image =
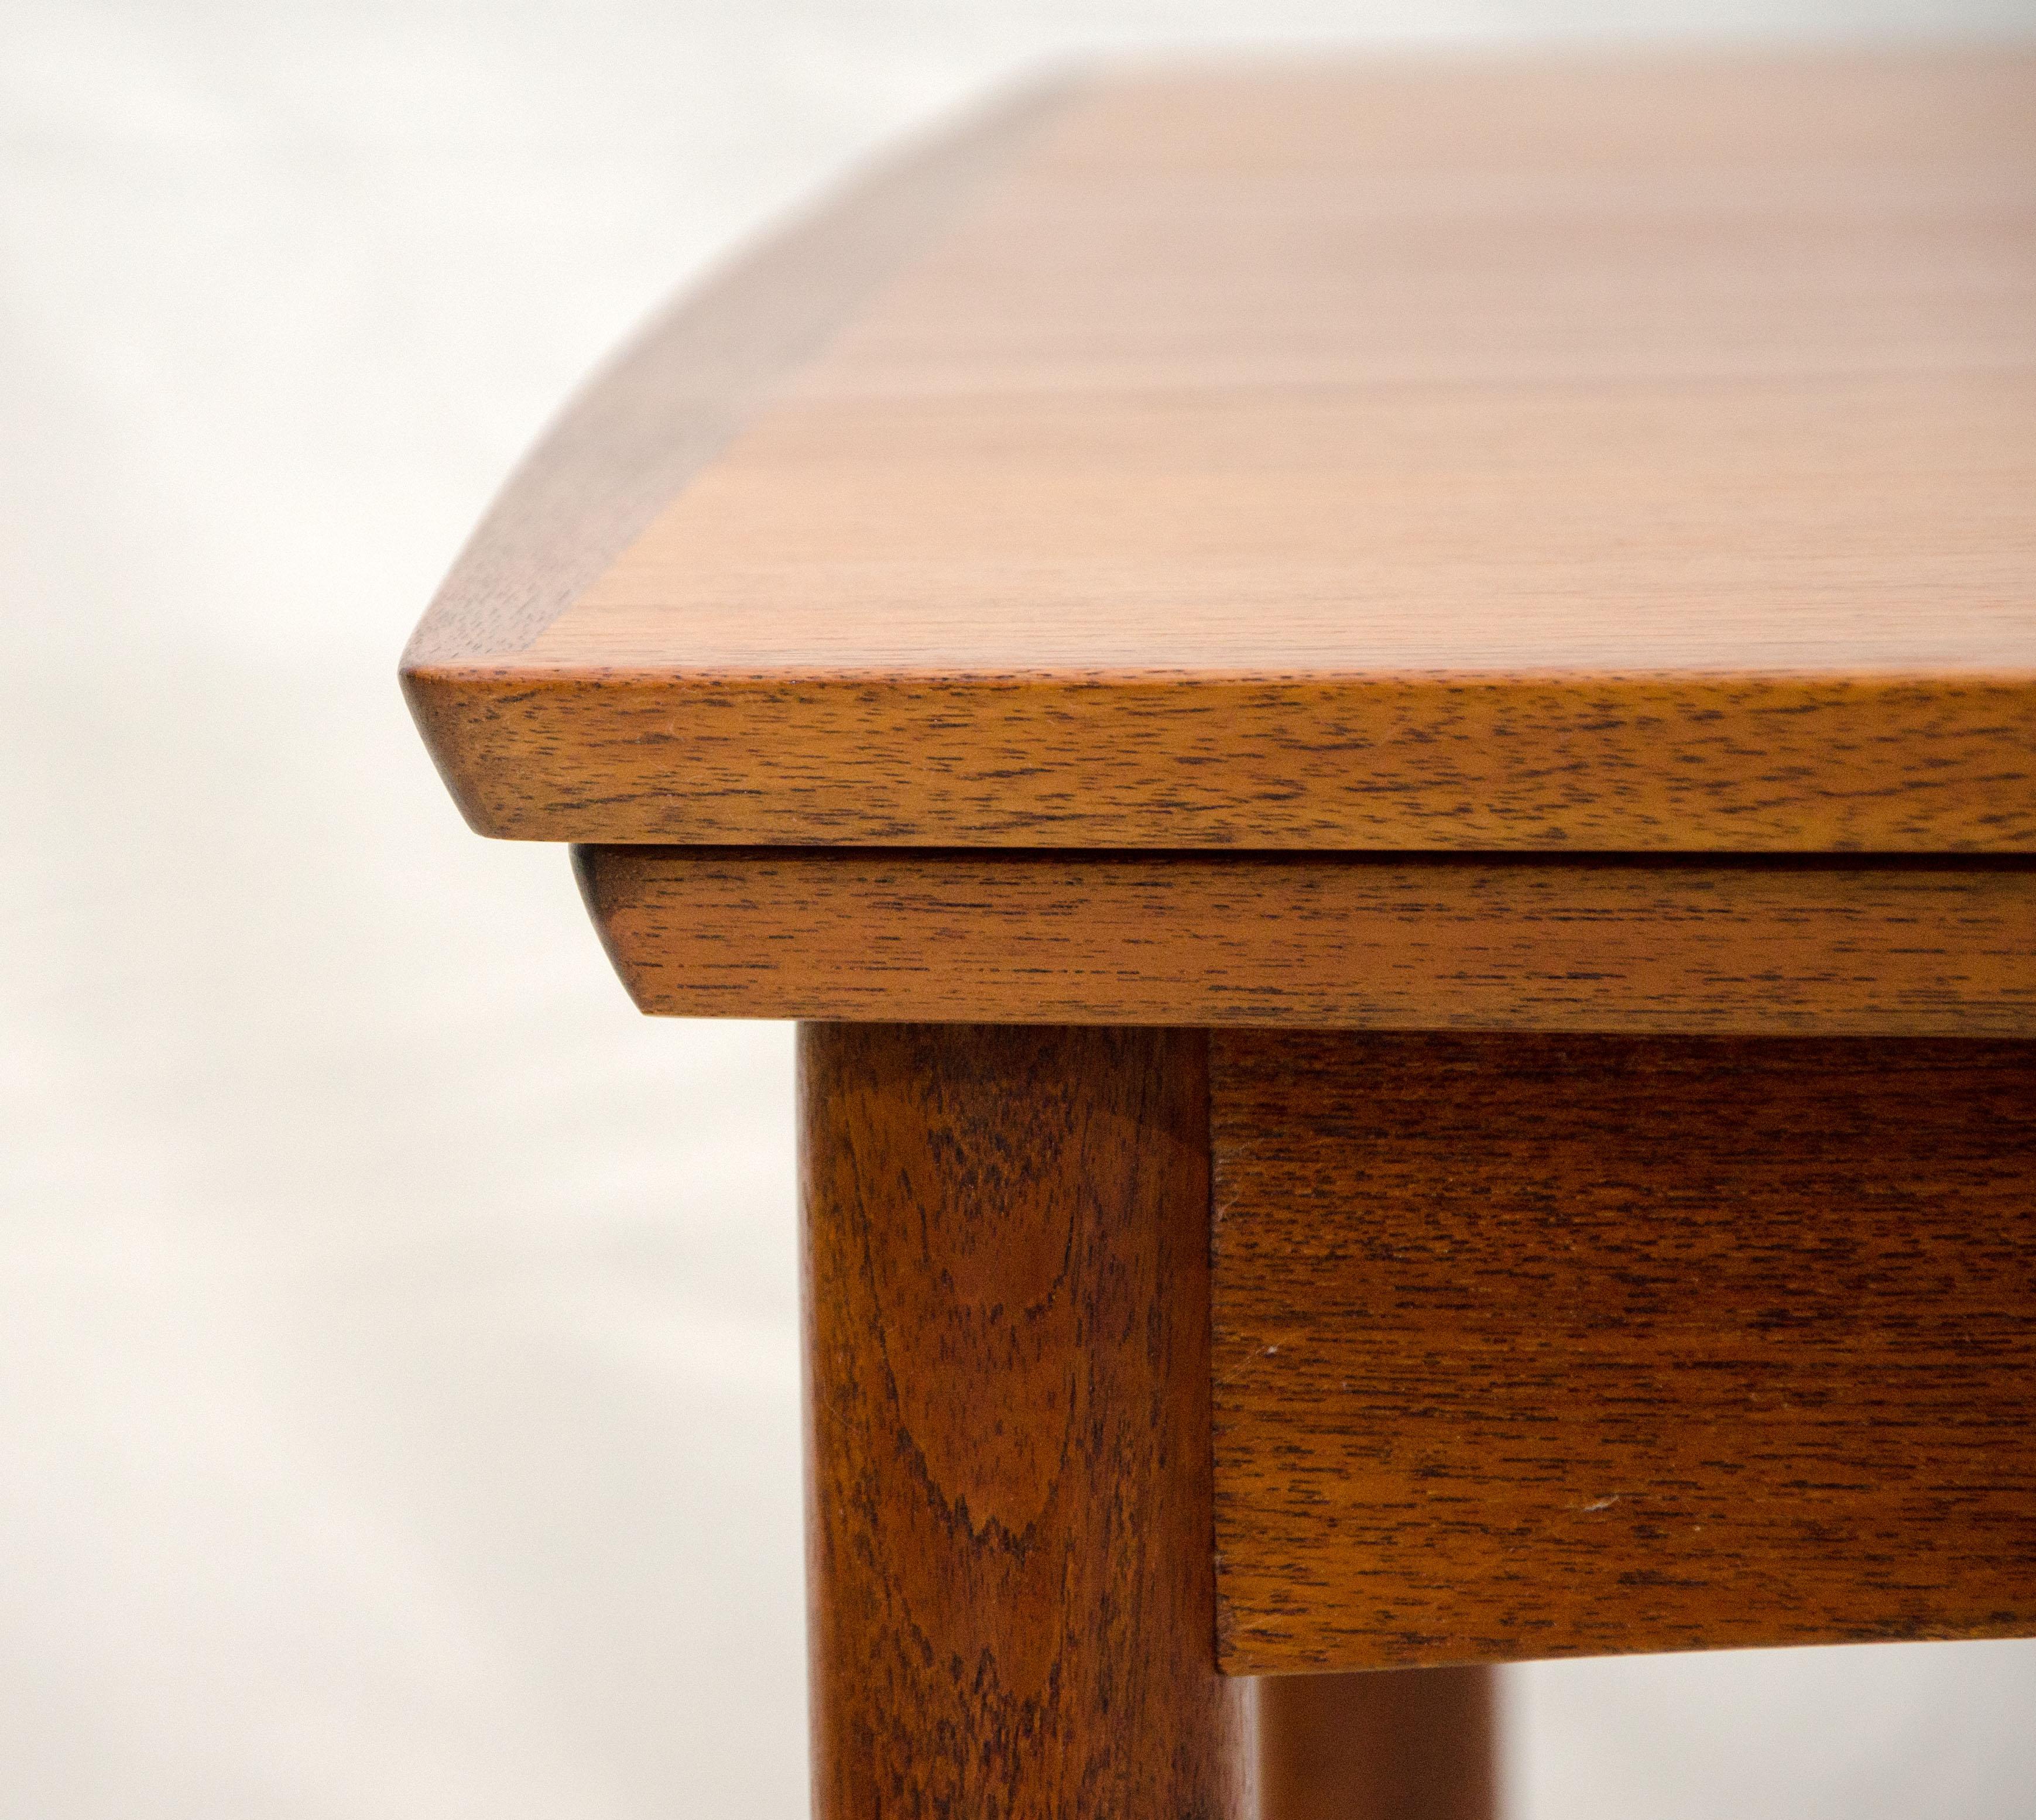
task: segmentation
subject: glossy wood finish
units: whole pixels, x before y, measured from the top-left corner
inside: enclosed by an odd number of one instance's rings
[[[424,630],[408,678],[428,736],[469,814],[489,833],[577,842],[1133,848],[2005,851],[2036,846],[2036,54],[1996,47],[1957,53],[1301,64],[1099,77],[1036,121],[1005,167],[779,386],[766,406],[534,638]]]
[[[805,1024],[799,1038],[809,1421],[809,1548],[816,1808],[820,1820],[970,1815],[972,1820],[1250,1820],[1247,1688],[1216,1673],[1209,1473],[1205,1038],[1192,1032]]]
[[[1261,1783],[1260,1820],[1491,1820],[1497,1807],[1493,1671],[1475,1667],[1343,1675],[1275,1676],[1257,1682],[1257,1715]]]
[[[1422,857],[936,853],[605,847],[577,850],[583,891],[606,947],[639,1007],[665,1016],[1367,1027],[2036,1035],[2036,867],[2011,864],[1542,861]]]
[[[1854,1040],[1403,1036],[1235,1031],[1211,1038],[1215,1219],[1215,1447],[1222,1662],[1237,1673],[1890,1638],[2030,1634],[2036,1612],[2036,1045]]]
[[[1040,82],[1001,100],[966,126],[894,156],[721,269],[653,322],[587,384],[507,482],[443,585],[403,657],[405,676],[428,713],[436,681],[523,652],[638,537],[656,513],[719,454],[801,361],[809,358],[996,175],[1065,100],[1061,85]]]
[[[455,563],[406,648],[400,669],[405,695],[446,781],[470,820],[484,825],[492,813],[486,799],[506,781],[479,776],[464,756],[477,730],[519,706],[500,686],[507,669],[628,549],[665,506],[721,453],[775,391],[1002,168],[1065,100],[1061,85],[1040,81],[1002,99],[965,125],[895,156],[720,269],[654,320],[589,381],[510,478]],[[537,756],[511,747],[503,756],[515,764]]]

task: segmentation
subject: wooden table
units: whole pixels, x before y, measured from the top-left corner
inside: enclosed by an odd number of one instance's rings
[[[815,1777],[820,1816],[1205,1817],[1352,1815],[1475,1815],[1490,1805],[1486,1664],[1582,1653],[2036,1633],[2036,56],[2003,51],[1888,55],[1261,64],[1111,73],[1029,91],[879,171],[709,284],[598,377],[507,487],[417,631],[403,678],[433,756],[481,832],[571,843],[595,923],[635,1002],[660,1015],[800,1018]]]

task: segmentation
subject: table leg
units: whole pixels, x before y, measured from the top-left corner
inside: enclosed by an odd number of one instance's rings
[[[1130,1029],[807,1024],[800,1033],[815,1800],[817,1820],[1248,1820],[1253,1806],[1248,1683],[1216,1674],[1209,1443],[1206,1042],[1198,1033]]]
[[[1261,1820],[1489,1820],[1495,1809],[1492,1671],[1481,1667],[1267,1677],[1257,1683]]]

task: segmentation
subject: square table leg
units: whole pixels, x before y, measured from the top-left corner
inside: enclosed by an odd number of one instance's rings
[[[1216,1673],[1211,1498],[1206,1046],[1199,1033],[1135,1029],[805,1024],[798,1044],[808,1393],[809,1572],[816,1816],[821,1820],[950,1815],[959,1820],[1246,1820],[1250,1814],[1250,1684]]]
[[[1497,1799],[1494,1736],[1495,1671],[1487,1666],[1264,1677],[1257,1679],[1257,1740],[1261,1820],[1491,1820]]]

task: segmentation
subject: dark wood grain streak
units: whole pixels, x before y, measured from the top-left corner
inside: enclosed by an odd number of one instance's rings
[[[1497,1804],[1493,1671],[1484,1667],[1389,1671],[1367,1674],[1269,1676],[1258,1682],[1257,1714],[1261,1784],[1260,1820],[1491,1820]]]
[[[1235,1033],[1212,1038],[1216,1486],[1222,1661],[1235,1673],[1751,1645],[2036,1633],[2036,1045],[1924,1041]]]
[[[1438,1028],[2036,1035],[2036,867],[2011,864],[1860,865],[1276,855],[982,853],[601,847],[578,850],[576,862],[590,910],[632,998],[646,1012],[672,1016]]]
[[[477,669],[496,669],[526,649],[622,552],[703,465],[711,461],[778,386],[984,185],[1067,100],[1067,85],[1039,83],[975,115],[963,126],[895,156],[742,256],[658,317],[590,379],[511,476],[456,561],[404,653],[401,673],[414,715],[440,759]],[[463,803],[469,788],[458,763],[441,764]]]
[[[805,1024],[799,1038],[809,1412],[809,1559],[816,1812],[820,1820],[1249,1820],[1247,1688],[1216,1675],[1209,1498],[1205,1038],[1173,1031]]]

